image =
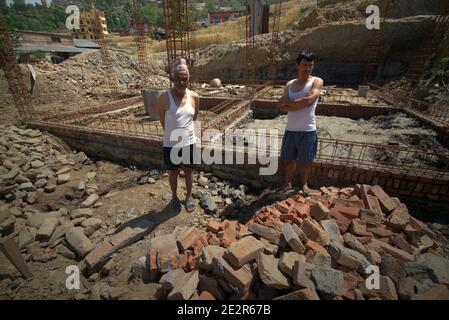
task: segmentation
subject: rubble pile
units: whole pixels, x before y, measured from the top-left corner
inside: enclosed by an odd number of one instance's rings
[[[98,245],[102,243],[106,235],[111,235],[114,231],[106,231],[107,223],[95,216],[94,209],[102,205],[99,194],[99,186],[95,181],[96,171],[82,172],[83,166],[92,163],[83,152],[73,153],[67,152],[58,144],[37,130],[2,126],[0,142],[0,236],[15,238],[19,248],[24,250],[26,260],[44,263],[56,258],[58,253],[68,259],[78,260],[83,258]],[[135,228],[128,227],[118,231],[112,238],[116,246],[114,250],[129,244],[142,236],[152,226],[149,221],[146,225]],[[40,203],[39,198],[55,193],[55,201]]]
[[[176,227],[173,233],[151,238],[150,252],[134,263],[131,271],[134,277],[145,282],[159,282],[161,286],[158,292],[158,299],[278,299],[282,300],[301,299],[309,300],[326,299],[349,300],[382,299],[392,300],[405,299],[449,299],[449,260],[443,257],[439,239],[449,234],[447,228],[440,225],[431,227],[410,215],[408,209],[398,198],[390,197],[378,186],[358,185],[348,188],[323,187],[306,198],[299,194],[260,209],[248,223],[242,224],[235,220],[209,220],[205,232],[194,226]]]
[[[56,71],[64,69],[59,65],[55,64],[54,64],[44,60],[37,60],[32,63],[33,67],[38,69],[41,71]]]

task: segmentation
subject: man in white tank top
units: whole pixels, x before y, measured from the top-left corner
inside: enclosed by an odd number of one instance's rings
[[[158,101],[159,105],[159,109],[160,121],[164,130],[164,140],[163,144],[164,160],[166,166],[169,171],[169,179],[172,195],[172,205],[176,208],[180,208],[180,203],[177,193],[177,182],[181,167],[184,170],[186,186],[186,200],[185,205],[188,212],[194,211],[195,203],[192,197],[192,181],[193,177],[192,170],[194,162],[194,154],[197,150],[195,145],[196,139],[194,125],[194,121],[197,119],[199,110],[199,95],[195,92],[187,89],[189,81],[189,71],[185,59],[181,58],[177,58],[170,63],[170,76],[173,83],[173,88],[162,94]],[[174,154],[183,159],[181,163],[176,163]],[[182,136],[180,144],[178,133]]]
[[[297,65],[298,77],[288,82],[284,89],[284,93],[277,105],[279,109],[288,112],[286,129],[283,138],[281,150],[281,160],[285,161],[285,179],[283,189],[290,189],[292,186],[292,181],[298,162],[299,180],[299,184],[302,191],[306,194],[310,193],[307,183],[317,151],[317,139],[315,111],[323,86],[323,80],[317,77],[311,76],[314,66],[314,54],[306,50],[302,50],[299,54],[296,60]]]

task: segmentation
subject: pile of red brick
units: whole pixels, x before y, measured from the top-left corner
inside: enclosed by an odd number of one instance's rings
[[[444,296],[449,299],[449,276],[436,267],[433,275],[434,285],[424,293],[416,291],[417,283],[411,270],[419,269],[414,264],[425,258],[424,254],[443,259],[443,265],[447,261],[439,256],[439,246],[431,229],[424,223],[411,216],[407,208],[399,199],[390,197],[378,186],[355,185],[355,188],[322,188],[307,198],[297,195],[263,208],[245,226],[237,221],[225,220],[221,223],[210,220],[206,232],[201,231],[195,227],[177,227],[173,233],[151,239],[151,249],[148,255],[133,266],[133,275],[152,281],[159,281],[162,285],[159,295],[161,299],[368,299],[421,299]],[[379,267],[378,287],[367,287],[366,281],[372,274],[373,266]]]
[[[41,60],[37,60],[32,63],[34,68],[36,68],[42,71],[57,71],[62,69],[63,68],[55,64],[51,63],[47,61]]]

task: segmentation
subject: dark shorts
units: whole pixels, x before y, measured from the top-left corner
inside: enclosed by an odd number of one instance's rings
[[[163,147],[163,153],[165,166],[167,167],[167,170],[178,170],[181,166],[193,168],[195,164],[194,160],[199,158],[199,154],[198,149],[195,144],[192,144],[187,146],[179,148],[171,147]],[[171,153],[172,149],[176,149],[172,151],[177,153],[177,154],[181,163],[177,163],[177,160],[171,158]],[[199,164],[199,160],[195,161]]]
[[[301,132],[291,131],[286,130],[283,137],[281,149],[281,160],[287,161],[290,160],[298,160],[300,164],[308,165],[311,164],[316,157],[317,151],[318,137],[316,131]]]

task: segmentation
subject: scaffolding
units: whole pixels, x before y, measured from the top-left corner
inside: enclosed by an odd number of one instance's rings
[[[282,0],[280,0],[273,5],[274,11],[272,17],[272,31],[271,36],[272,34],[269,53],[269,56],[268,79],[274,81],[276,80],[277,69],[281,51],[280,48],[281,44],[279,32],[280,26],[280,21],[282,6]]]
[[[102,24],[100,12],[101,11],[95,10],[95,27],[94,29],[96,38],[100,47],[100,53],[102,60],[104,66],[105,72],[106,83],[108,88],[111,95],[115,97],[120,94],[118,81],[117,79],[117,75],[113,67],[112,59],[110,55],[108,42],[105,38],[102,28]]]
[[[140,0],[133,0],[133,13],[134,23],[136,30],[134,40],[136,44],[138,61],[139,71],[142,81],[142,85],[143,89],[149,89],[149,77],[148,70],[149,72],[147,56],[148,51],[147,42],[147,38],[145,32],[145,22],[142,18],[140,12]]]
[[[27,88],[21,68],[16,62],[13,41],[10,33],[7,29],[5,21],[0,16],[0,67],[3,71],[6,79],[8,83],[8,87],[19,115],[20,120],[24,122],[28,122],[32,121],[35,113],[31,103],[31,95]]]
[[[253,19],[253,12],[252,12],[255,7],[257,0],[247,0],[245,19],[246,36],[245,49],[245,82],[248,86],[255,82],[255,68],[254,57],[255,37],[255,33]]]
[[[167,67],[169,67],[169,62],[178,57],[186,59],[190,70],[192,70],[193,66],[193,61],[191,55],[190,32],[191,29],[188,4],[187,0],[164,0],[163,4],[164,10],[166,39],[167,57]],[[192,71],[191,71],[190,72],[192,76]]]
[[[425,34],[431,35],[428,37],[426,37],[421,46],[417,52],[415,58],[408,71],[406,76],[410,83],[410,90],[409,94],[413,94],[423,73],[425,70],[426,65],[434,56],[443,39],[445,34],[448,30],[449,26],[449,2],[446,2],[445,6],[442,13],[435,18],[432,28],[430,32]]]
[[[364,75],[364,83],[376,77],[379,61],[380,50],[383,46],[383,40],[385,21],[389,8],[391,0],[381,0],[380,5],[380,29],[374,29],[372,39],[368,48],[367,64]]]

